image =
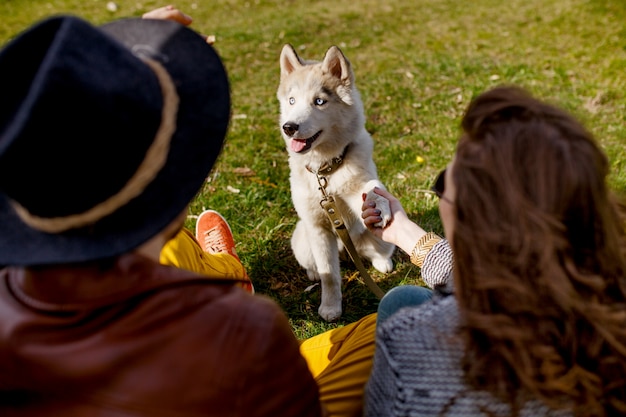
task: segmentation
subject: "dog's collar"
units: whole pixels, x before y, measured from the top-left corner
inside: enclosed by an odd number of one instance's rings
[[[309,165],[306,165],[306,169],[310,172],[316,174],[330,174],[340,167],[342,164],[349,147],[348,144],[344,149],[342,153],[338,156],[325,163],[316,171],[312,169]]]

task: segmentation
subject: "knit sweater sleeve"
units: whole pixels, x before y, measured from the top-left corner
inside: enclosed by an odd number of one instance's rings
[[[453,255],[452,250],[447,240],[444,239],[433,246],[426,256],[421,269],[422,278],[429,287],[447,293],[452,293],[453,283]]]

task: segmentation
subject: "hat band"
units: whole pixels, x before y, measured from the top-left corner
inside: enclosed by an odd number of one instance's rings
[[[155,177],[165,164],[169,151],[172,136],[175,131],[179,100],[173,81],[168,73],[162,65],[156,61],[147,58],[143,58],[156,75],[161,87],[163,99],[163,104],[161,122],[154,139],[147,151],[144,159],[134,174],[120,191],[102,202],[84,212],[61,217],[47,218],[34,215],[17,202],[12,201],[14,208],[21,219],[32,228],[51,233],[58,233],[92,224],[114,212],[142,193]]]

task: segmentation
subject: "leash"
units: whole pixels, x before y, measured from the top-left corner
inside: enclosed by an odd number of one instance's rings
[[[320,176],[319,172],[315,172],[319,186],[319,188],[322,193],[323,197],[320,204],[334,228],[337,234],[341,239],[349,255],[353,262],[357,267],[363,279],[370,290],[380,299],[385,295],[381,289],[375,282],[370,275],[363,264],[361,259],[358,254],[347,229],[344,221],[336,205],[335,200],[331,195],[327,193],[326,188],[328,182],[325,176]],[[333,170],[326,168],[325,172],[330,172]]]

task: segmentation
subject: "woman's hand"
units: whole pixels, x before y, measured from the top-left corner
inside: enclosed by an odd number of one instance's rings
[[[373,200],[366,200],[366,194],[363,195],[363,199],[362,212],[361,216],[366,227],[373,233],[380,238],[389,242],[394,243],[392,236],[395,228],[393,224],[402,221],[397,219],[407,218],[403,208],[397,198],[384,189],[376,188],[375,187],[373,192],[389,201],[389,205],[392,217],[388,224],[384,227],[375,226],[382,221],[381,212],[376,206],[376,202]]]
[[[426,232],[418,225],[409,219],[403,207],[397,198],[387,191],[376,187],[373,192],[387,199],[389,202],[392,218],[385,227],[376,227],[375,224],[381,221],[380,211],[376,207],[374,202],[364,202],[362,206],[362,212],[361,216],[366,227],[375,235],[385,241],[394,244],[407,253],[410,253],[416,243]]]

